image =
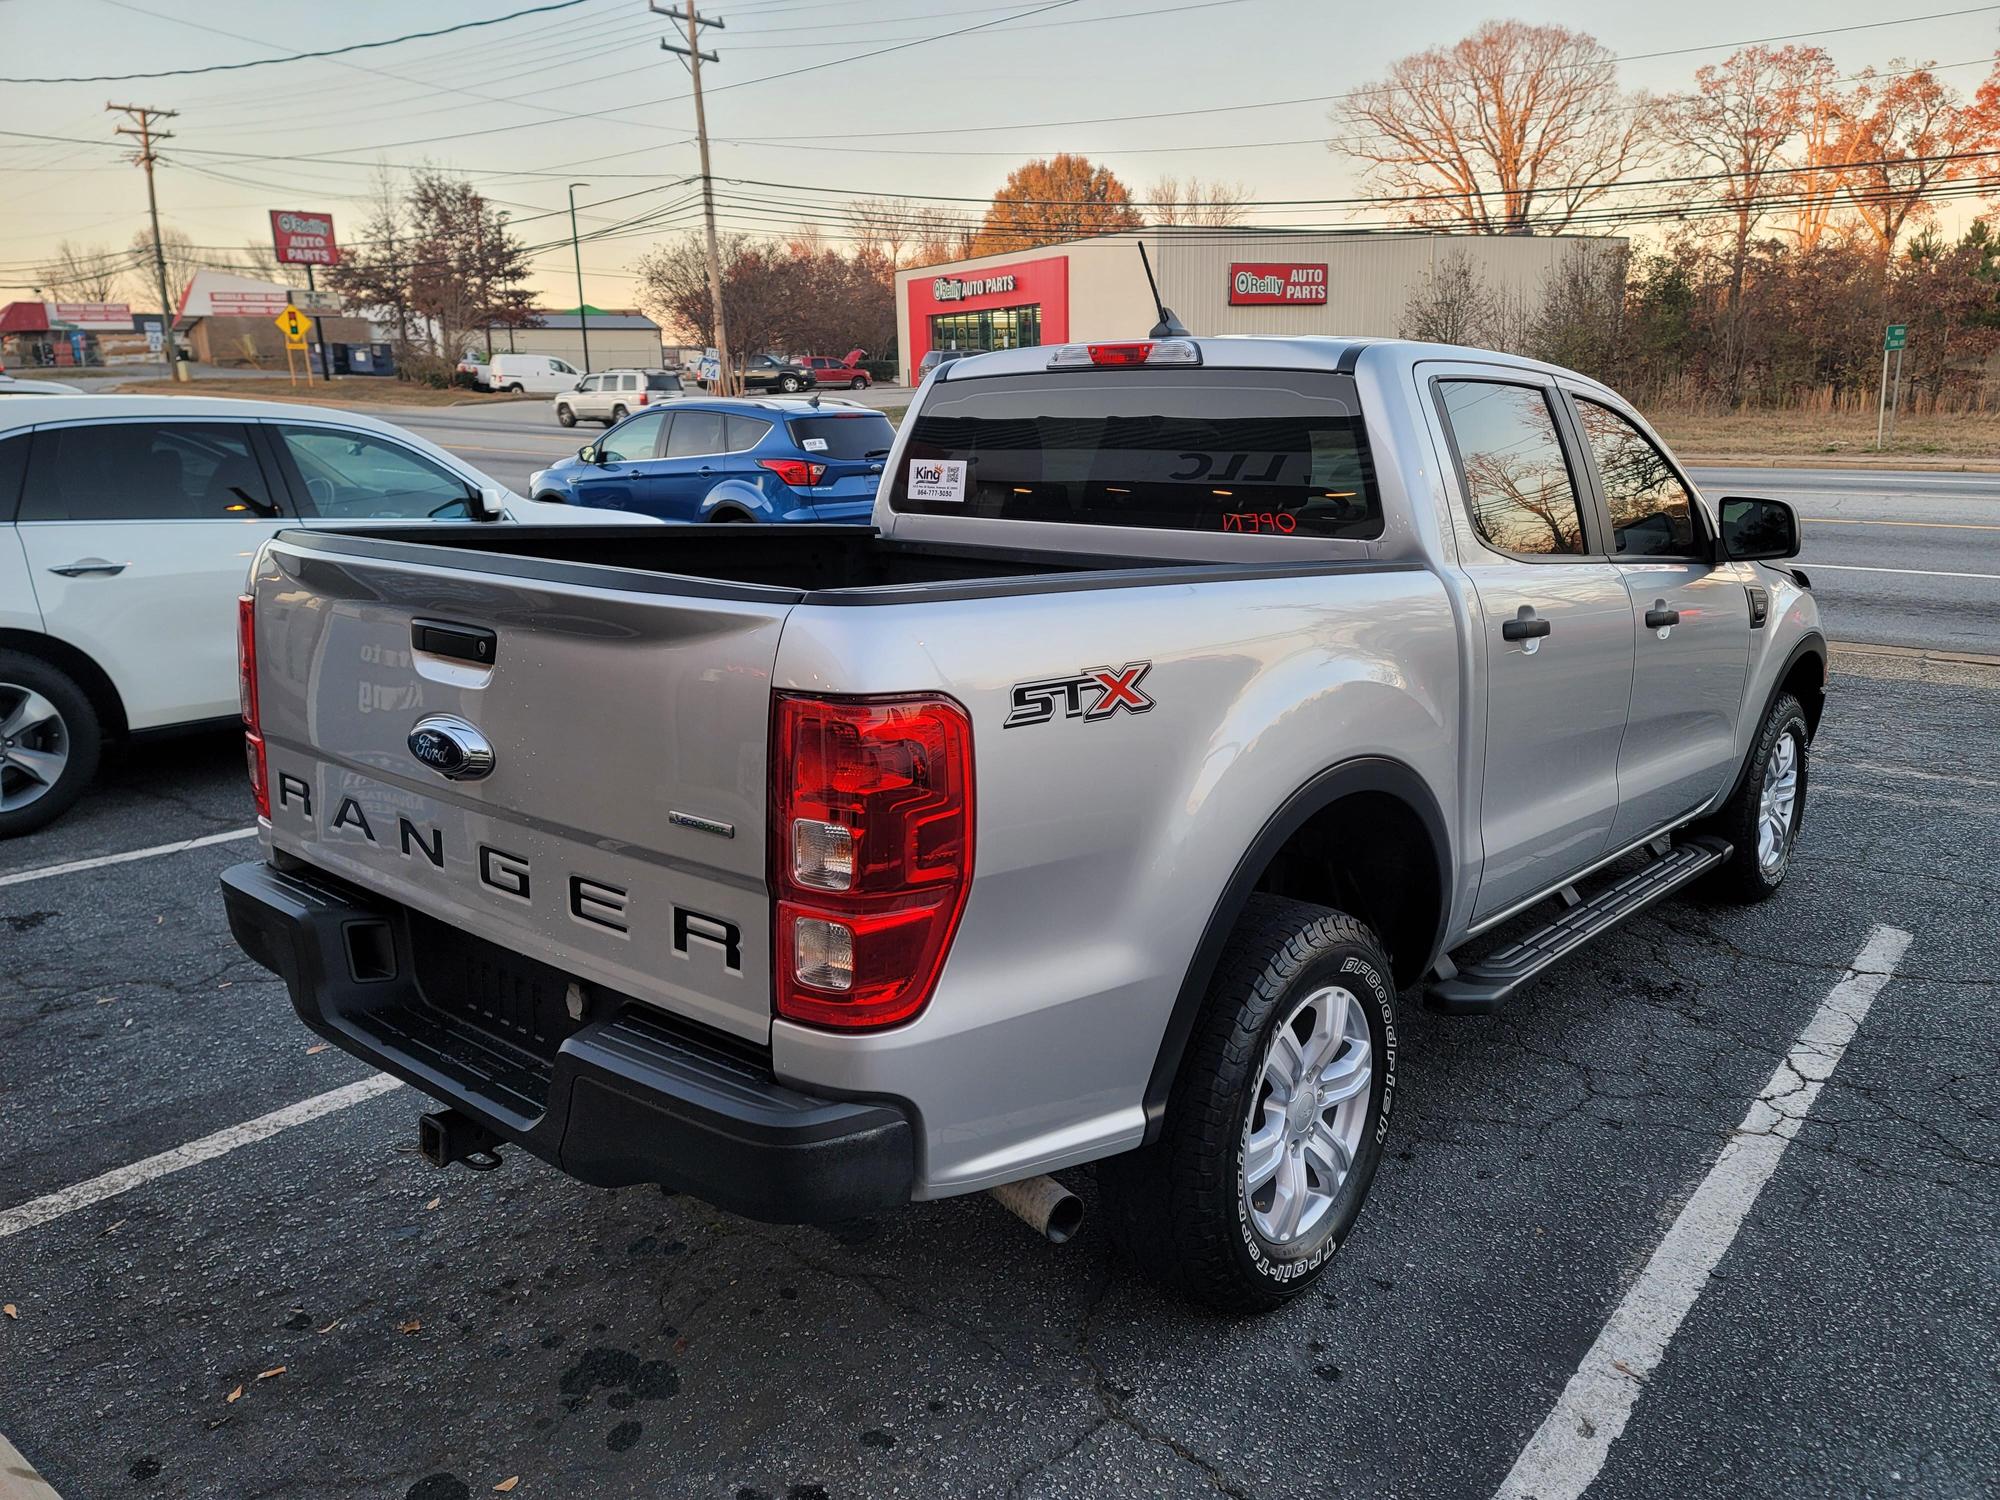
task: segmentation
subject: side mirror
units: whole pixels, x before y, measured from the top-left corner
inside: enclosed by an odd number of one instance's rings
[[[491,521],[502,519],[505,513],[505,490],[498,486],[468,486],[467,508],[474,520]]]
[[[589,443],[580,448],[577,455],[579,460],[587,464],[597,464],[600,460],[598,445],[594,443]]]
[[[1787,502],[1762,498],[1724,498],[1719,505],[1721,551],[1727,559],[1743,561],[1774,560],[1796,557],[1801,549],[1800,530],[1796,510]]]

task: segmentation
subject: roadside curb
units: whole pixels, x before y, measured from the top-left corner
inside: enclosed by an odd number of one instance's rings
[[[1856,470],[1882,469],[1890,471],[2000,473],[2000,459],[1883,454],[1746,454],[1724,455],[1691,454],[1676,450],[1676,455],[1685,466],[1718,468],[1739,467]]]

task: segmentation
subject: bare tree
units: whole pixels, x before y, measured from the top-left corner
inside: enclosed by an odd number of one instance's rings
[[[239,257],[241,266],[248,274],[268,277],[283,284],[289,271],[278,261],[275,247],[270,243],[253,239],[244,242],[244,247]]]
[[[1465,252],[1453,248],[1435,261],[1404,307],[1399,332],[1402,337],[1420,341],[1466,345],[1476,344],[1491,319],[1492,297],[1479,272]]]
[[[1930,199],[1940,186],[1960,178],[1983,175],[1982,159],[1971,155],[1994,141],[1997,131],[1981,110],[1967,107],[1956,90],[1939,80],[1926,66],[1907,70],[1899,60],[1880,80],[1871,69],[1862,75],[1841,143],[1845,163],[1842,190],[1876,247],[1885,277],[1904,229],[1931,221],[1934,212]]]
[[[1249,191],[1242,183],[1214,181],[1206,182],[1191,176],[1185,180],[1169,175],[1154,181],[1147,190],[1142,212],[1149,224],[1164,226],[1227,227],[1242,223],[1246,219]]]
[[[967,257],[972,254],[979,230],[978,223],[941,204],[920,205],[913,213],[910,223],[911,242],[909,264],[928,265]]]
[[[1481,233],[1557,232],[1632,166],[1646,137],[1647,101],[1620,93],[1613,55],[1592,37],[1561,27],[1489,21],[1453,46],[1419,52],[1394,63],[1385,82],[1357,92],[1331,115],[1348,134],[1329,145],[1370,163],[1369,180],[1400,203],[1411,222],[1456,224]]]
[[[119,256],[102,246],[80,247],[65,239],[58,246],[52,259],[38,270],[40,285],[53,299],[87,302],[108,302],[115,299],[121,278],[130,267],[131,255]]]
[[[161,232],[161,250],[166,263],[168,292],[178,305],[195,273],[208,265],[207,259],[184,231],[166,226]],[[150,231],[143,227],[134,233],[131,243],[131,254],[139,259],[139,267],[135,274],[139,294],[134,300],[147,308],[157,299],[153,241]]]
[[[846,211],[858,248],[879,254],[895,268],[903,264],[904,251],[912,239],[917,217],[908,201],[896,198],[868,197],[854,200]]]
[[[1696,72],[1694,90],[1666,100],[1659,113],[1663,135],[1675,150],[1677,167],[1699,180],[1688,185],[1687,196],[1698,206],[1721,211],[1730,236],[1728,259],[1730,274],[1724,310],[1726,395],[1732,406],[1740,402],[1745,345],[1741,333],[1743,287],[1751,239],[1771,209],[1771,200],[1791,191],[1793,178],[1787,170],[1786,151],[1800,132],[1814,72],[1829,64],[1825,53],[1816,48],[1750,46]]]

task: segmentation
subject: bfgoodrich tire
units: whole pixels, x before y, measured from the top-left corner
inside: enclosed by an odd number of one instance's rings
[[[70,808],[95,776],[102,747],[102,727],[88,698],[70,677],[36,657],[0,650],[0,839],[41,829]]]
[[[1752,904],[1774,895],[1784,881],[1803,820],[1808,783],[1809,731],[1804,709],[1795,695],[1782,692],[1769,708],[1752,749],[1749,768],[1732,798],[1704,827],[1732,843],[1733,853],[1708,879],[1708,890],[1721,900]]]
[[[1393,1102],[1396,1044],[1391,965],[1371,929],[1342,912],[1274,896],[1254,895],[1224,949],[1169,1098],[1162,1135],[1154,1144],[1099,1165],[1114,1235],[1141,1269],[1179,1294],[1231,1313],[1261,1312],[1280,1306],[1319,1278],[1355,1223],[1379,1161]]]

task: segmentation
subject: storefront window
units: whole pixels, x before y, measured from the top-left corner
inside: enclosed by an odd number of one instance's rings
[[[982,352],[1040,345],[1040,305],[1026,306],[935,315],[930,318],[931,348],[958,349]]]

